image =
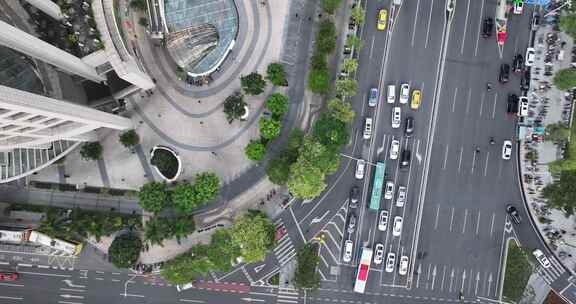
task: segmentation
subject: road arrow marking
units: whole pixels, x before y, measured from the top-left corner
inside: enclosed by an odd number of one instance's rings
[[[488,279],[488,286],[487,295],[489,295],[490,294],[491,284],[493,280],[492,273],[490,273]]]
[[[476,278],[475,293],[475,295],[477,295],[479,286],[480,274],[478,271]]]
[[[454,274],[454,269],[452,269],[450,277],[450,281],[449,292],[452,292],[453,281],[455,273]]]
[[[464,269],[462,277],[462,284],[461,291],[464,291],[464,286],[466,278],[466,272]]]
[[[437,274],[437,267],[435,264],[435,266],[432,273],[432,280],[431,289],[434,290],[435,283],[435,279]]]
[[[85,285],[79,285],[73,284],[71,280],[63,280],[63,282],[67,284],[69,287],[76,288],[85,288]]]
[[[419,286],[419,282],[420,276],[422,270],[421,268],[421,264],[419,264],[417,271],[417,277],[416,288],[420,287]]]
[[[241,298],[241,300],[249,302],[263,302],[266,300],[262,299],[248,298]]]
[[[59,295],[62,297],[68,299],[72,298],[75,299],[84,299],[84,296],[79,296],[73,295],[66,294],[62,295]]]
[[[312,219],[310,225],[320,222],[328,215],[330,211],[328,209],[320,218],[316,217]]]
[[[266,265],[267,264],[263,264],[263,265],[258,266],[254,268],[254,271],[257,273],[261,271]]]

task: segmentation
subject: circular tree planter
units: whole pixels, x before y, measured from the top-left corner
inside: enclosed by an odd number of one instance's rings
[[[182,171],[182,166],[181,161],[176,151],[168,147],[158,145],[153,148],[151,152],[151,164],[159,175],[168,182],[173,182],[178,178]]]
[[[239,119],[242,121],[246,121],[249,116],[250,112],[249,111],[248,105],[244,106],[244,113]]]

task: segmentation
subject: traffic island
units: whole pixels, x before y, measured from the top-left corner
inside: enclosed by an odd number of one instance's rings
[[[521,299],[530,277],[533,271],[533,267],[529,260],[527,252],[520,247],[515,240],[509,238],[507,245],[507,253],[505,263],[505,273],[503,291],[503,299],[507,302],[512,302],[516,303]]]

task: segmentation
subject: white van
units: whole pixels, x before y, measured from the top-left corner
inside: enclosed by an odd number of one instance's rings
[[[388,85],[387,94],[387,103],[393,104],[394,102],[395,104],[395,85]]]
[[[518,116],[523,117],[524,117],[528,116],[528,112],[529,106],[528,99],[526,96],[522,96],[519,98],[518,111]]]
[[[365,122],[363,137],[365,139],[370,139],[372,131],[372,122],[373,122],[372,118],[367,118],[366,117]]]

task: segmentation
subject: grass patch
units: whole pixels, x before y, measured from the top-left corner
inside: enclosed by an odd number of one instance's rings
[[[517,244],[513,239],[508,242],[508,249],[504,282],[503,293],[504,298],[508,301],[517,302],[521,297],[526,287],[529,278],[532,273],[532,265],[529,261],[528,253],[517,245]]]
[[[278,273],[268,279],[269,284],[277,286],[279,285],[279,273]]]
[[[568,146],[566,150],[564,159],[556,161],[549,163],[549,168],[552,173],[557,174],[561,171],[570,170],[576,170],[576,123],[573,123],[570,132],[570,140]],[[574,115],[576,115],[576,111],[573,111],[573,115],[572,119],[575,119]]]

